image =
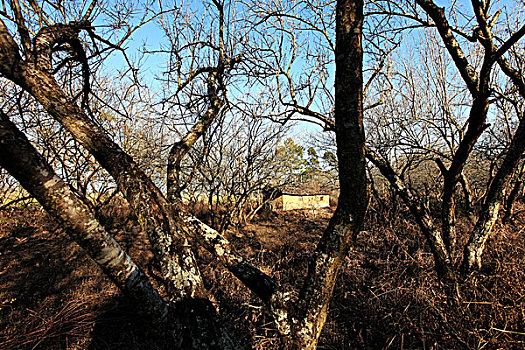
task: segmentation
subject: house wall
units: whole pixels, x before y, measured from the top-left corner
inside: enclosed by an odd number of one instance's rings
[[[282,210],[307,209],[315,209],[329,207],[329,195],[309,195],[301,196],[287,195],[283,195],[274,200],[274,208]]]

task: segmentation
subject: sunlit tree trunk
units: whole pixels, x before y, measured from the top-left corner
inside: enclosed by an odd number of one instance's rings
[[[368,203],[368,188],[366,178],[364,147],[363,110],[362,44],[363,0],[338,0],[336,11],[336,49],[335,53],[336,69],[335,92],[335,127],[339,170],[340,194],[337,208],[315,251],[308,270],[308,274],[295,309],[290,316],[292,328],[288,345],[288,349],[315,349],[327,316],[328,306],[339,271],[350,248],[361,228]]]
[[[36,198],[46,211],[65,229],[67,234],[84,249],[87,253],[125,294],[132,299],[140,313],[149,317],[154,321],[154,325],[160,330],[167,325],[168,317],[168,306],[149,282],[147,277],[118,244],[104,229],[94,217],[86,205],[78,199],[66,183],[56,175],[51,167],[45,160],[30,144],[26,137],[15,126],[4,113],[0,111],[0,165],[16,178],[27,191]]]
[[[505,189],[525,150],[525,117],[522,115],[517,129],[502,164],[498,170],[492,182],[485,198],[479,218],[466,246],[464,250],[463,263],[463,269],[465,273],[469,273],[476,269],[481,267],[482,257],[486,243],[490,235],[492,228],[498,217],[499,211],[505,195]]]
[[[219,321],[215,309],[210,301],[194,256],[186,238],[177,236],[184,224],[183,220],[168,203],[162,194],[128,154],[112,141],[105,131],[92,121],[83,111],[61,88],[51,73],[50,58],[53,47],[60,42],[76,42],[82,25],[77,23],[42,28],[33,41],[35,48],[26,50],[24,59],[19,55],[20,50],[4,23],[0,21],[0,72],[34,97],[54,119],[64,126],[95,158],[114,178],[120,190],[133,209],[141,226],[147,234],[152,246],[156,265],[167,289],[169,302],[177,306],[176,311],[188,318],[184,328],[186,339],[190,340],[188,347],[205,348],[205,344],[229,343],[229,338],[225,326]]]

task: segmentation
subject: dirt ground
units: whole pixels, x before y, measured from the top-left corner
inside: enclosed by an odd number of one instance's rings
[[[462,304],[455,307],[448,307],[434,273],[432,259],[418,230],[408,213],[402,211],[383,213],[373,208],[369,212],[365,230],[359,236],[342,270],[330,307],[329,314],[318,349],[456,349],[463,341],[469,348],[486,349],[525,349],[525,210],[517,215],[512,224],[496,226],[486,254],[484,269],[461,285]],[[0,349],[164,349],[168,346],[146,332],[133,308],[90,259],[38,208],[5,210],[0,212]],[[275,213],[227,234],[239,251],[292,292],[300,285],[306,274],[306,263],[332,212],[325,210]],[[259,300],[238,283],[232,275],[216,264],[208,253],[200,249],[197,253],[201,268],[218,309],[236,337],[248,349],[279,349],[279,340],[271,320],[264,310]],[[111,232],[141,266],[146,266],[151,256],[146,238],[130,221]],[[459,232],[468,232],[469,222],[460,222]]]

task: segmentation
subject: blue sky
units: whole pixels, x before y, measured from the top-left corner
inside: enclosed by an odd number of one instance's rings
[[[138,53],[142,51],[144,47],[150,50],[154,50],[159,48],[164,35],[156,22],[152,21],[139,28],[125,44],[129,56],[134,60],[138,57]],[[165,64],[165,58],[158,54],[147,54],[141,62],[142,73],[147,82],[151,84],[156,84],[154,77],[162,72]],[[106,65],[112,68],[125,67],[125,62],[121,54],[116,52],[107,59]],[[494,5],[510,10],[524,4],[518,0],[504,0],[500,1],[494,1]],[[190,6],[197,9],[202,7],[202,1],[192,1]],[[470,1],[462,0],[457,2],[471,9]],[[437,1],[438,5],[446,7],[451,1]]]
[[[164,38],[164,34],[155,21],[151,21],[140,28],[133,34],[132,38],[125,43],[129,57],[135,61],[141,51],[145,48],[148,50],[158,50]],[[146,54],[141,62],[140,71],[143,78],[142,83],[156,89],[162,89],[161,85],[155,78],[165,70],[165,55],[157,54]],[[107,69],[117,69],[126,67],[122,56],[119,52],[115,52],[106,62]],[[504,7],[508,10],[516,9],[520,5],[520,1],[512,0],[504,0],[498,2],[494,1],[495,6]],[[304,132],[313,132],[321,129],[311,124],[302,123],[298,128]],[[471,10],[471,6],[470,1],[462,0],[458,2]],[[191,2],[191,6],[197,9],[201,8],[203,2]],[[437,1],[438,5],[443,6],[450,4],[450,1]],[[293,69],[300,73],[299,63]],[[402,50],[402,46],[401,48],[397,50]]]

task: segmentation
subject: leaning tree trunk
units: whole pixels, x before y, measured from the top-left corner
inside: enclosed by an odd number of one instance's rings
[[[475,144],[487,126],[486,121],[489,103],[491,72],[498,56],[502,56],[507,49],[498,51],[493,42],[492,34],[486,20],[484,10],[480,8],[479,2],[472,2],[480,30],[484,34],[479,39],[484,49],[483,60],[479,72],[470,64],[467,57],[462,50],[461,46],[455,38],[455,34],[446,17],[444,8],[437,6],[433,0],[416,0],[417,4],[432,18],[446,48],[472,96],[473,100],[468,119],[468,127],[453,156],[449,169],[443,173],[444,177],[444,182],[442,200],[442,235],[449,254],[453,259],[455,254],[456,239],[455,191],[463,170]]]
[[[444,174],[444,183],[442,199],[442,231],[443,239],[448,250],[450,257],[454,259],[457,236],[456,229],[456,217],[455,194],[457,185],[460,180],[467,160],[471,153],[474,146],[486,127],[485,123],[489,104],[489,79],[492,63],[485,60],[482,72],[485,79],[481,79],[480,87],[474,100],[470,111],[468,128],[453,157],[452,162],[448,170]]]
[[[516,174],[516,178],[505,204],[505,212],[503,220],[506,223],[512,219],[514,207],[515,203],[518,198],[522,188],[524,179],[523,178],[525,174],[525,163],[523,163],[520,171]]]
[[[172,235],[172,228],[176,225],[167,213],[168,205],[160,193],[129,155],[110,139],[108,135],[83,112],[62,89],[50,73],[51,68],[49,60],[55,41],[71,40],[77,37],[79,30],[65,26],[57,26],[53,28],[44,28],[36,36],[34,42],[36,57],[28,57],[24,62],[18,53],[18,47],[2,22],[0,28],[3,47],[1,54],[2,62],[0,70],[5,76],[31,94],[45,109],[49,114],[69,131],[75,139],[81,143],[112,176],[123,194],[135,212],[141,225],[148,234],[163,278],[168,282],[168,290],[174,299],[181,299],[189,295],[205,295],[200,275],[194,268],[194,259],[191,253],[187,256],[180,256],[186,249]]]
[[[56,175],[51,167],[29,142],[23,133],[19,131],[3,112],[0,112],[0,165],[8,171],[31,195],[35,197],[44,208],[65,230],[68,235],[84,249],[87,253],[102,269],[110,278],[133,302],[140,314],[148,316],[153,322],[155,328],[159,330],[165,329],[168,324],[168,307],[150,283],[147,277],[118,244],[104,229],[94,217],[87,206],[77,198],[66,183]],[[181,328],[181,321],[177,320],[178,328]],[[173,323],[173,329],[177,328]]]
[[[441,233],[435,225],[428,209],[423,203],[421,199],[414,194],[404,183],[394,170],[390,164],[375,153],[371,149],[367,148],[366,153],[367,158],[379,169],[381,173],[389,182],[397,195],[399,195],[408,207],[415,219],[426,239],[432,252],[438,277],[448,285],[454,285],[456,280],[455,274],[453,269],[452,262]]]
[[[216,81],[223,75],[224,65],[219,65],[215,71],[210,73],[207,78],[207,87],[208,95],[210,99],[207,110],[183,138],[174,144],[171,148],[168,156],[167,171],[167,198],[170,203],[176,203],[182,199],[182,191],[188,186],[191,181],[191,174],[185,184],[182,184],[182,162],[185,156],[191,149],[197,140],[202,137],[219,114],[224,103],[218,94],[219,86],[220,82]],[[197,170],[194,167],[192,174]]]
[[[216,347],[220,342],[229,343],[229,336],[224,325],[219,321],[215,309],[209,299],[192,251],[185,237],[176,236],[186,224],[168,203],[160,191],[137,165],[98,125],[93,122],[61,88],[51,73],[51,54],[56,44],[63,42],[77,43],[80,30],[77,23],[44,27],[33,39],[34,50],[25,50],[26,60],[22,59],[19,48],[4,23],[0,20],[0,71],[5,77],[18,85],[28,92],[95,157],[98,162],[112,175],[121,191],[135,212],[142,227],[148,235],[152,245],[155,261],[168,292],[169,301],[175,305],[179,313],[187,318],[185,333],[187,339],[191,339],[195,348]],[[74,45],[76,50],[82,50],[82,45]]]

